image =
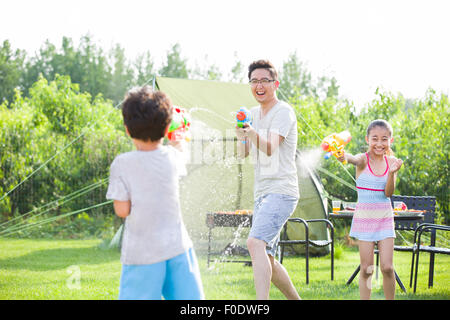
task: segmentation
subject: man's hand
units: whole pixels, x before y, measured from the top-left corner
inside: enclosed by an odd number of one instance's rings
[[[245,140],[245,133],[244,128],[241,128],[236,126],[236,135],[238,140],[241,141]]]

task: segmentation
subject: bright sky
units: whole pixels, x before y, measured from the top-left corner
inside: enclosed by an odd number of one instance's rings
[[[47,38],[59,48],[63,36],[71,37],[77,46],[81,36],[89,33],[98,44],[108,50],[117,42],[124,47],[129,58],[149,50],[158,68],[172,45],[179,42],[183,57],[188,59],[191,67],[214,63],[227,75],[237,58],[246,66],[255,59],[266,58],[272,61],[279,70],[290,53],[296,52],[314,76],[335,76],[340,86],[340,93],[353,101],[360,107],[375,97],[375,89],[379,87],[414,98],[423,97],[427,87],[449,94],[450,90],[450,0],[378,0],[374,1],[354,0],[269,0],[229,0],[225,1],[203,0],[162,0],[158,1],[130,0],[125,1],[87,0],[68,1],[48,0],[6,0],[1,3],[0,42],[8,38],[14,47],[33,53],[39,49]]]

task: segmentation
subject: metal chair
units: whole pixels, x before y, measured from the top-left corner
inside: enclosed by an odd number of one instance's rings
[[[330,253],[331,257],[331,280],[334,280],[334,226],[329,220],[325,219],[311,219],[307,220],[300,218],[289,218],[285,224],[283,228],[283,232],[278,244],[280,248],[281,247],[279,260],[282,265],[284,254],[284,250],[286,245],[305,244],[306,268],[306,284],[309,284],[309,246],[322,247],[326,246],[331,245],[331,249]],[[330,230],[330,234],[331,238],[324,240],[313,240],[309,239],[309,223],[317,223],[320,222],[325,223]],[[288,223],[300,223],[304,225],[305,229],[305,240],[288,240],[287,231],[287,227]]]
[[[394,195],[391,196],[392,208],[394,201],[401,201],[405,203],[408,209],[425,210],[423,221],[415,220],[400,220],[395,222],[395,229],[401,231],[416,231],[420,224],[425,223],[434,223],[435,213],[436,197],[432,196],[412,196]],[[412,252],[412,258],[410,276],[410,288],[412,287],[414,266],[414,245],[408,246],[394,245],[394,250],[404,252]],[[432,287],[432,265],[434,265],[434,252],[430,256],[430,260],[429,281]],[[435,232],[431,232],[431,242],[435,241]]]
[[[436,247],[436,230],[450,231],[450,226],[440,225],[428,223],[424,223],[417,227],[414,236],[414,241],[413,260],[412,264],[414,264],[414,256],[417,255],[415,263],[414,286],[414,294],[416,291],[418,273],[419,255],[421,251],[430,253],[430,256],[433,255],[433,259],[430,259],[429,274],[429,288],[433,286],[434,262],[434,254],[443,254],[450,255],[450,248],[440,247]],[[431,232],[432,237],[430,246],[421,245],[421,237],[424,232]]]

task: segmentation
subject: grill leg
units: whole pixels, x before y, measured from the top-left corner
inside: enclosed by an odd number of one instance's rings
[[[210,264],[210,260],[211,244],[211,234],[212,228],[209,228],[208,237],[208,248],[207,261],[207,265],[209,269]]]

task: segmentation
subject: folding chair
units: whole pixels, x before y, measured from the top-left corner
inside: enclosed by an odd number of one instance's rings
[[[416,254],[414,281],[414,294],[416,291],[417,281],[418,275],[419,255],[421,251],[430,253],[430,256],[433,255],[433,259],[430,259],[429,274],[429,288],[433,286],[434,264],[434,254],[443,254],[450,255],[450,248],[444,247],[436,247],[436,230],[450,231],[450,226],[440,225],[428,223],[425,223],[418,226],[415,232],[414,239],[414,248],[412,258],[412,264],[414,264],[414,257]],[[421,237],[424,232],[431,232],[432,237],[430,246],[421,245]]]
[[[306,284],[309,284],[309,246],[322,247],[326,246],[331,245],[331,280],[334,280],[334,227],[332,223],[326,219],[311,219],[307,220],[300,218],[289,218],[285,224],[283,228],[283,232],[278,245],[281,247],[279,260],[281,264],[284,256],[284,250],[286,245],[303,244],[307,247],[305,249],[306,263]],[[325,223],[330,230],[330,239],[320,240],[313,240],[309,239],[309,223],[318,223],[320,222]],[[305,240],[288,240],[287,233],[287,227],[288,223],[302,223],[305,228]]]

